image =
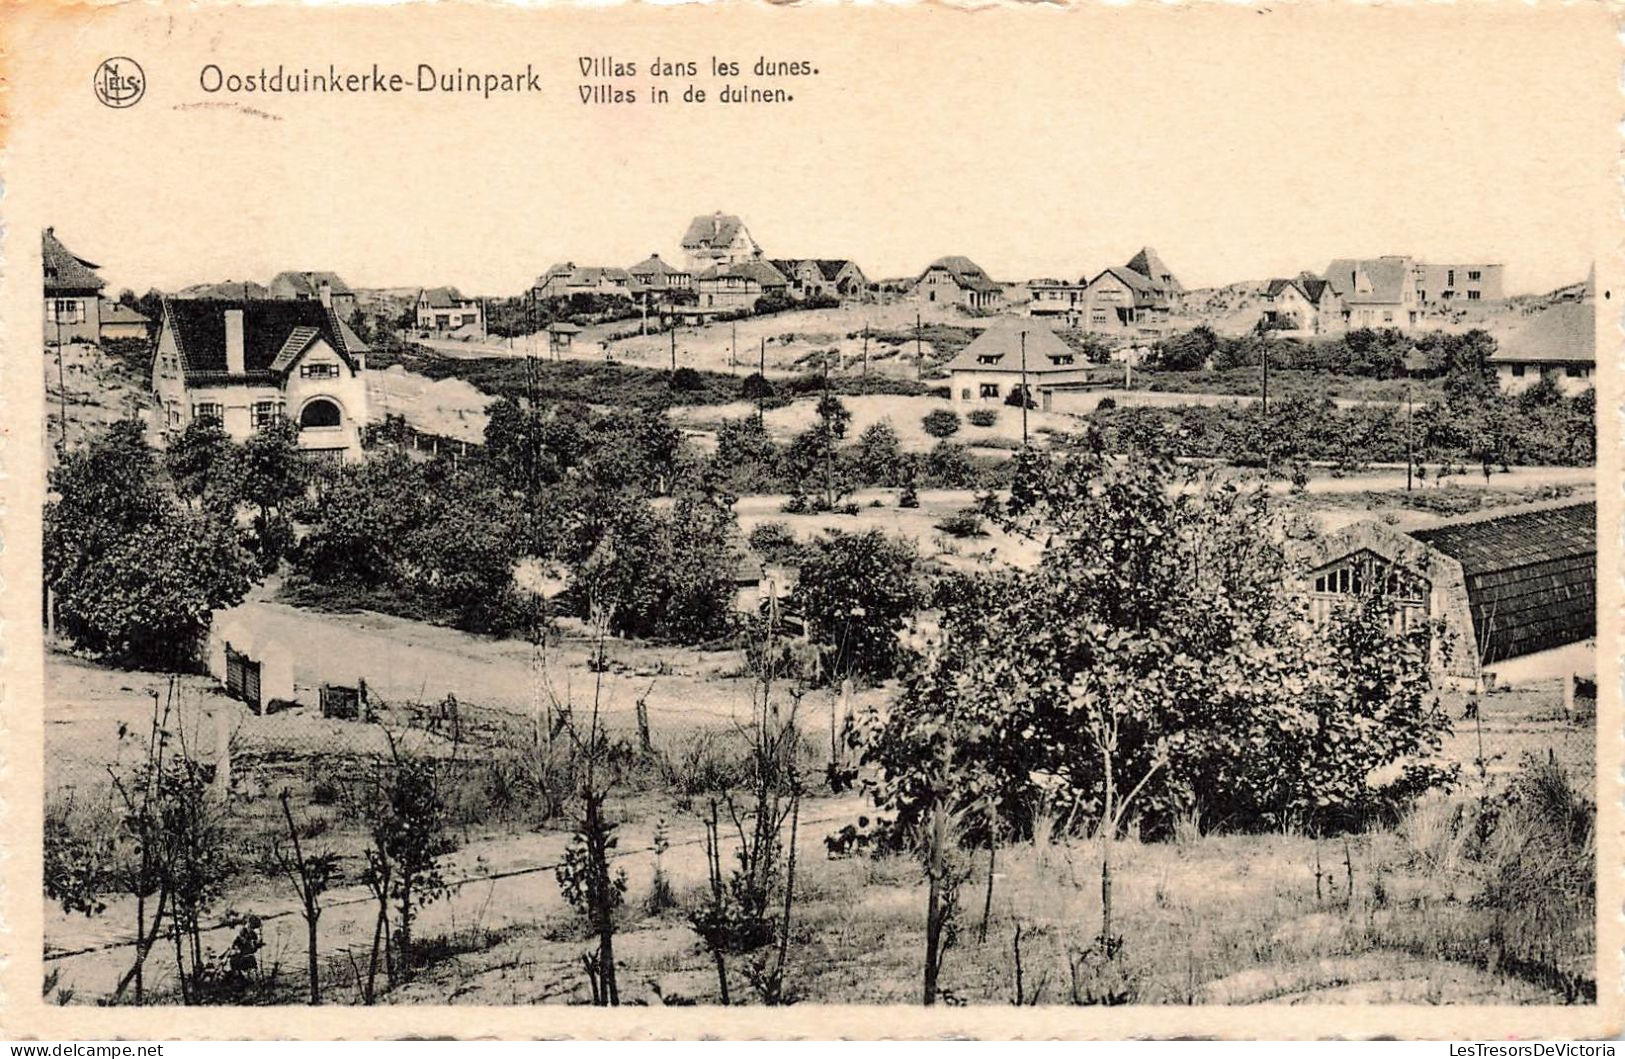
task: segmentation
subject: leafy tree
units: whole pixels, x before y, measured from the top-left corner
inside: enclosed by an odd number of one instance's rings
[[[819,489],[815,505],[822,510],[832,510],[856,485],[851,470],[840,449],[851,423],[851,413],[839,399],[826,392],[817,403],[815,423],[793,440],[786,455],[787,472],[799,483],[817,482]]]
[[[968,488],[976,485],[979,477],[977,469],[969,454],[969,450],[963,445],[944,440],[938,442],[927,455],[924,466],[924,475],[932,484],[942,488]]]
[[[237,448],[234,476],[240,500],[256,509],[250,545],[266,571],[274,570],[292,545],[291,523],[286,512],[288,505],[304,495],[308,479],[308,465],[298,446],[298,425],[284,417],[275,417],[264,424]]]
[[[961,424],[959,414],[949,409],[936,409],[926,414],[922,419],[922,427],[929,436],[939,439],[946,439],[959,431]]]
[[[163,465],[180,496],[192,504],[202,503],[228,513],[234,508],[238,491],[234,476],[237,469],[234,446],[218,421],[213,419],[195,419],[170,439],[163,455]]]
[[[1169,371],[1192,371],[1202,369],[1218,348],[1219,342],[1217,334],[1204,324],[1189,331],[1161,340],[1154,345],[1149,358],[1152,367]]]
[[[811,637],[822,649],[824,677],[833,683],[850,676],[879,681],[895,674],[906,656],[898,636],[924,600],[917,553],[910,543],[892,539],[877,529],[858,533],[831,532],[805,545],[799,578],[790,605],[805,616]]]
[[[164,488],[156,459],[137,420],[116,423],[65,458],[50,474],[55,499],[47,504],[44,517],[44,574],[55,595],[60,628],[84,649],[119,665],[191,669],[213,611],[240,603],[251,582],[254,567],[229,526],[211,514],[186,512]]]
[[[882,420],[869,425],[859,436],[852,456],[859,473],[869,482],[892,487],[899,484],[903,459],[903,452],[898,434],[888,421]]]
[[[1427,766],[1449,724],[1431,690],[1428,661],[1434,628],[1425,623],[1396,634],[1392,599],[1377,594],[1338,616],[1329,629],[1308,628],[1280,576],[1290,565],[1265,492],[1244,493],[1156,460],[1112,461],[1087,448],[1053,457],[1024,453],[1005,515],[1006,527],[1047,541],[1037,569],[975,575],[957,581],[943,599],[943,645],[911,676],[897,705],[858,724],[854,741],[875,774],[873,794],[895,817],[883,832],[895,841],[918,832],[937,803],[941,762],[953,761],[960,806],[984,798],[1006,827],[1023,834],[1040,811],[1055,812],[1068,825],[1112,833],[1136,820],[1148,835],[1166,834],[1177,817],[1196,812],[1206,824],[1250,828],[1354,826],[1442,777]],[[1377,776],[1397,768],[1398,778],[1384,784]]]
[[[738,419],[724,419],[717,427],[717,446],[712,463],[735,492],[740,494],[771,491],[778,483],[778,466],[781,456],[779,448],[765,430],[757,417],[750,416]]]

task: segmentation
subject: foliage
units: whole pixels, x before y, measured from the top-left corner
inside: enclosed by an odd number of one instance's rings
[[[119,421],[66,456],[50,476],[56,499],[47,504],[44,519],[44,575],[55,594],[59,627],[83,649],[118,665],[190,669],[214,611],[240,603],[255,574],[231,527],[213,513],[187,511],[168,493],[138,421]]]
[[[961,423],[959,415],[950,409],[936,409],[926,414],[922,419],[922,427],[929,436],[939,439],[946,439],[959,431]]]
[[[1116,463],[1087,448],[1049,457],[1025,452],[1004,521],[1008,529],[1047,541],[1037,569],[980,574],[953,583],[943,599],[943,646],[909,677],[900,701],[886,715],[872,714],[853,732],[879,805],[896,813],[891,834],[912,835],[933,803],[933,762],[954,761],[959,803],[989,797],[1006,825],[1022,834],[1041,812],[1057,814],[1069,826],[1097,826],[1113,803],[1112,827],[1138,822],[1148,835],[1167,833],[1183,814],[1238,828],[1353,826],[1438,777],[1423,768],[1449,725],[1431,692],[1428,664],[1431,626],[1394,634],[1390,600],[1374,595],[1321,629],[1308,627],[1279,579],[1288,562],[1265,492],[1241,493],[1151,459]],[[1382,769],[1402,769],[1392,784],[1373,780]]]
[[[748,536],[748,541],[752,548],[768,562],[777,563],[799,563],[802,545],[787,523],[780,521],[761,522],[752,529]]]
[[[893,675],[905,660],[905,651],[898,637],[923,600],[917,553],[911,544],[891,538],[877,529],[858,533],[831,532],[806,544],[799,577],[790,605],[806,618],[811,639],[821,647],[824,678],[833,684],[849,676],[878,681]]]
[[[903,471],[904,456],[899,436],[888,420],[880,420],[867,427],[859,436],[851,454],[856,473],[867,483],[885,486],[900,485]]]
[[[978,408],[967,413],[966,418],[972,425],[981,428],[990,428],[997,424],[998,418],[997,410],[989,408]]]

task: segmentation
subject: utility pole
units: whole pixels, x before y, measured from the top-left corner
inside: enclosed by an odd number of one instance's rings
[[[760,338],[759,368],[758,375],[759,380],[758,393],[758,411],[759,425],[765,426],[765,396],[766,390],[765,367],[765,335]]]
[[[674,319],[670,334],[670,345],[671,371],[675,373],[677,366],[676,337],[677,327]]]
[[[730,351],[729,366],[731,375],[735,373],[735,369],[737,345],[737,320],[731,322],[731,330]]]
[[[1268,410],[1268,348],[1265,344],[1261,349],[1262,379],[1262,403],[1263,411],[1267,416]]]
[[[58,452],[59,459],[65,457],[67,449],[67,406],[62,346],[62,334],[59,303],[54,299],[52,305],[56,335],[56,356],[59,384],[59,410],[60,422]]]
[[[1022,444],[1024,449],[1028,446],[1028,410],[1029,398],[1027,370],[1026,343],[1027,332],[1024,328],[1020,333],[1021,383]]]
[[[917,379],[923,378],[923,358],[922,339],[921,334],[922,330],[921,315],[918,309],[916,315],[916,349]]]
[[[862,371],[863,376],[867,377],[868,363],[869,325],[866,323],[863,334]]]
[[[1414,447],[1412,390],[1409,370],[1407,365],[1406,373],[1407,377],[1406,390],[1406,488],[1407,492],[1412,491],[1413,486]]]

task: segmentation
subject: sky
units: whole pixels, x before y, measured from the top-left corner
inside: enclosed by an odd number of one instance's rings
[[[673,258],[689,218],[718,209],[741,215],[769,256],[853,257],[871,278],[914,274],[941,254],[967,254],[1000,280],[1089,275],[1151,244],[1189,288],[1323,269],[1333,257],[1402,253],[1437,262],[1505,262],[1510,291],[1542,291],[1580,279],[1597,255],[1617,161],[1615,44],[1600,9],[1474,7],[956,11],[920,8],[668,11],[447,11],[432,21],[387,11],[200,11],[164,17],[127,6],[75,23],[62,16],[20,30],[37,38],[19,78],[14,148],[25,160],[8,189],[8,213],[52,225],[70,249],[100,264],[112,291],[269,277],[281,269],[333,269],[354,287],[453,284],[486,297],[517,293],[553,261],[627,266],[654,251]],[[655,57],[708,59],[805,59],[820,73],[783,84],[797,98],[779,106],[583,106],[577,96],[581,55],[649,64]],[[543,93],[497,97],[228,97],[201,91],[201,66],[253,73],[263,66],[364,67],[536,69]],[[84,87],[101,56],[138,55],[148,76],[148,95],[132,109],[106,109]],[[647,92],[648,75],[616,83]]]

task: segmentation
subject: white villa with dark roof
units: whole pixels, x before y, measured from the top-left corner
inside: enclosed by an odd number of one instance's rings
[[[1025,374],[1028,393],[1038,399],[1057,386],[1078,385],[1088,381],[1086,359],[1063,341],[1043,320],[1005,316],[996,319],[945,366],[950,376],[951,398],[956,405],[969,406],[985,403],[1003,403],[1020,389]]]
[[[325,301],[262,299],[235,302],[197,299],[164,299],[162,326],[152,362],[152,387],[165,431],[176,432],[197,420],[215,419],[232,439],[245,439],[268,421],[285,416],[299,425],[299,448],[331,458],[351,460],[361,458],[360,429],[368,419],[364,374],[366,347]]]
[[[461,331],[475,335],[483,335],[485,331],[483,308],[477,299],[465,298],[455,287],[437,287],[421,289],[415,304],[416,323],[419,330],[446,333]]]
[[[915,281],[914,289],[917,300],[927,304],[958,304],[973,310],[995,309],[1002,304],[1004,297],[1003,285],[992,280],[982,268],[964,255],[949,255],[931,262]]]
[[[726,267],[754,260],[762,255],[762,250],[739,217],[718,211],[710,215],[696,216],[690,223],[681,241],[681,247],[687,259],[687,271],[696,276],[709,269]]]

